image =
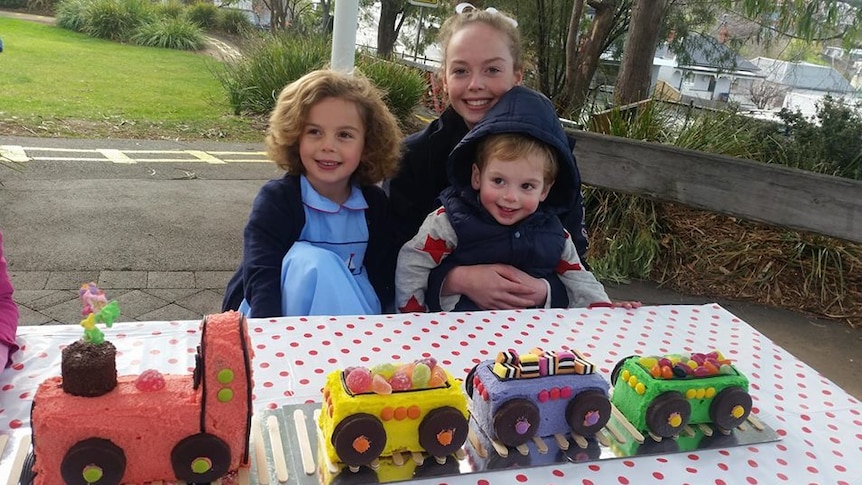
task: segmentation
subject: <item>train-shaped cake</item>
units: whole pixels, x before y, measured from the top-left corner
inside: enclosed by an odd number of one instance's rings
[[[752,408],[752,399],[748,392],[749,380],[718,351],[711,351],[706,353],[676,354],[657,356],[630,356],[619,361],[612,372],[611,382],[614,386],[612,402],[639,432],[650,434],[659,439],[678,436],[686,425],[711,424],[723,432],[728,433],[748,418]]]
[[[189,483],[211,482],[248,464],[248,446],[252,412],[252,351],[245,317],[235,311],[205,317],[200,325],[200,338],[193,373],[185,375],[164,375],[152,369],[137,375],[117,376],[114,347],[108,341],[97,343],[85,338],[64,348],[62,377],[51,378],[41,383],[35,394],[31,414],[35,460],[33,485],[107,485],[182,480]]]
[[[326,456],[330,463],[346,465],[355,472],[363,465],[373,465],[378,458],[392,456],[397,453],[426,453],[444,464],[447,457],[461,448],[467,439],[469,417],[466,398],[458,381],[433,358],[426,358],[409,363],[385,363],[370,368],[356,367],[331,372],[327,377],[323,391],[323,401],[319,421]]]
[[[473,419],[488,437],[505,445],[514,447],[524,444],[534,437],[567,436],[571,433],[585,437],[593,436],[607,423],[611,415],[611,408],[608,396],[609,383],[595,372],[595,366],[576,350],[549,352],[533,348],[529,353],[521,355],[512,350],[498,353],[496,359],[481,362],[470,371],[465,382],[466,391],[472,401],[471,411]]]

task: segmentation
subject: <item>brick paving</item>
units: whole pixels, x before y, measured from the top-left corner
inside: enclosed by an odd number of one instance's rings
[[[78,300],[77,291],[83,282],[93,281],[105,290],[108,298],[118,300],[121,310],[120,321],[194,320],[220,309],[225,287],[233,272],[225,271],[11,271],[10,276],[15,289],[14,298],[19,308],[21,325],[79,324],[81,304]]]

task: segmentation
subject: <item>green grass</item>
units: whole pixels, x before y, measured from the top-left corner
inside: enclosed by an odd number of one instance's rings
[[[0,32],[3,36],[4,50],[0,59],[0,127],[21,126],[33,134],[40,135],[39,126],[74,125],[64,136],[93,136],[103,129],[129,137],[150,137],[154,126],[173,137],[188,138],[225,137],[237,139],[260,140],[262,135],[251,119],[233,116],[225,92],[212,73],[216,60],[211,56],[168,49],[134,46],[97,39],[56,27],[16,19],[0,18]]]

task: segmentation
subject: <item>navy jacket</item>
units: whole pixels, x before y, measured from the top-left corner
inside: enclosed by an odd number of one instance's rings
[[[400,162],[399,173],[389,181],[389,206],[395,251],[415,235],[427,215],[441,205],[438,196],[450,184],[446,162],[451,152],[469,131],[462,118],[449,106],[438,118],[434,120],[423,130],[407,137],[404,142],[405,152]],[[588,242],[584,222],[584,211],[579,176],[572,203],[566,212],[558,214],[564,226],[572,235],[582,263],[587,267]],[[574,139],[568,139],[569,151],[574,147]]]
[[[244,298],[249,302],[257,317],[281,316],[281,294],[280,279],[282,259],[300,235],[305,223],[305,214],[301,198],[300,177],[288,174],[282,178],[266,182],[256,197],[244,233],[243,258],[239,268],[228,283],[221,310],[237,309]],[[369,231],[369,240],[364,262],[371,282],[384,309],[392,299],[394,292],[394,261],[392,257],[391,238],[388,222],[387,197],[378,186],[363,186],[362,191],[369,206],[365,213]]]
[[[507,93],[463,139],[452,152],[447,163],[450,186],[439,196],[458,238],[458,245],[432,274],[426,298],[429,309],[439,309],[439,293],[437,285],[452,267],[469,264],[505,263],[515,266],[534,277],[550,279],[555,277],[554,270],[560,259],[565,243],[563,226],[557,215],[566,213],[574,202],[575,194],[580,194],[580,179],[566,136],[550,102],[545,96],[528,88],[516,87]],[[482,206],[477,191],[471,187],[471,173],[479,141],[490,134],[519,133],[538,139],[553,148],[557,155],[558,174],[545,201],[541,203],[535,213],[513,226],[500,225]],[[479,308],[463,295],[455,310],[474,310]],[[552,286],[552,305],[567,297]]]

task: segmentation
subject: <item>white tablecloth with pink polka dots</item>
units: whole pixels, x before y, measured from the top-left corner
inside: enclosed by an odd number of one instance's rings
[[[283,405],[318,401],[326,373],[337,368],[433,356],[455,373],[466,373],[476,362],[493,357],[501,350],[578,348],[596,363],[607,379],[618,359],[630,355],[722,350],[750,380],[755,415],[775,430],[782,439],[776,442],[714,450],[499,471],[416,481],[427,484],[636,484],[643,483],[738,484],[809,483],[862,484],[862,406],[860,402],[717,304],[695,306],[657,306],[638,309],[542,310],[436,314],[252,319],[249,326],[254,350],[255,409],[274,409]],[[0,458],[0,481],[5,480],[18,436],[28,433],[30,401],[39,382],[59,373],[61,348],[82,335],[78,326],[22,327],[19,331],[20,352],[15,356],[14,365],[0,374],[0,433],[10,435],[10,444]],[[166,373],[191,373],[199,337],[197,321],[119,323],[105,333],[118,349],[117,363],[120,374],[134,374],[151,367]]]

